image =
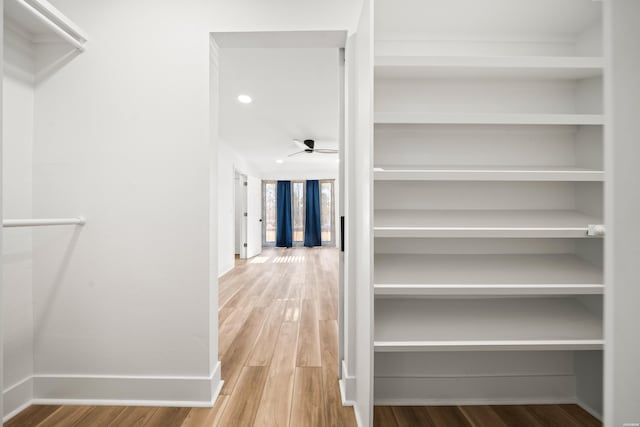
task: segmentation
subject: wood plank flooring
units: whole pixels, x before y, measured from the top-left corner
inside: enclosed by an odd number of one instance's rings
[[[587,427],[602,426],[602,423],[577,405],[493,405],[491,406],[446,406],[418,407],[406,406],[401,407],[379,406],[374,407],[374,427],[474,427],[570,427],[574,426]]]
[[[130,426],[161,427],[241,427],[248,426],[308,427],[356,427],[353,409],[342,406],[338,382],[337,339],[338,252],[334,249],[294,249],[266,249],[260,256],[248,261],[238,261],[235,269],[221,279],[219,287],[219,345],[224,389],[213,408],[99,407],[33,405],[6,423],[5,427]],[[521,405],[517,406],[411,407],[374,407],[374,425],[382,427],[465,427],[502,427],[601,426],[600,422],[576,405]]]
[[[82,426],[100,427],[105,426],[190,427],[296,426],[357,426],[352,408],[342,406],[338,382],[337,340],[338,250],[329,248],[315,249],[294,248],[290,249],[267,249],[259,256],[247,261],[236,260],[236,268],[222,278],[219,284],[219,355],[222,365],[222,377],[226,382],[214,408],[95,407],[32,405],[5,424],[6,427],[39,426],[43,427]]]

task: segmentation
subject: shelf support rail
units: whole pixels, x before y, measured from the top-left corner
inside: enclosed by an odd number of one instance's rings
[[[86,222],[86,219],[83,217],[76,217],[72,218],[56,218],[34,219],[11,219],[3,220],[2,224],[3,228],[26,227],[41,226],[75,225],[83,226]]]

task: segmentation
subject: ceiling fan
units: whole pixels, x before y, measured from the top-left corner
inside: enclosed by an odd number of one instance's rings
[[[338,149],[326,149],[314,148],[316,142],[312,139],[307,139],[302,142],[300,140],[294,139],[293,142],[302,149],[302,151],[296,152],[287,156],[290,157],[295,156],[303,153],[307,153],[311,154],[315,153],[324,154],[334,154],[338,153]]]

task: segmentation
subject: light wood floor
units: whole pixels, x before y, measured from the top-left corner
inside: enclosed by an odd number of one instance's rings
[[[67,406],[32,406],[5,424],[6,427],[29,426],[148,426],[167,427],[218,426],[227,427],[258,426],[356,426],[353,409],[342,406],[338,383],[337,323],[338,253],[336,249],[293,249],[266,249],[261,255],[246,262],[238,261],[235,269],[221,279],[219,286],[219,350],[224,386],[214,408],[89,407]]]
[[[68,406],[32,406],[5,424],[6,427],[39,426],[138,426],[173,427],[218,426],[222,427],[267,426],[291,427],[324,426],[351,427],[356,425],[352,409],[341,406],[338,383],[337,328],[338,252],[334,249],[294,249],[266,249],[261,255],[247,262],[238,261],[235,269],[221,279],[219,297],[219,356],[222,362],[222,374],[225,384],[214,408],[90,407]],[[516,406],[414,407],[375,407],[374,425],[382,427],[596,427],[602,424],[575,405]]]

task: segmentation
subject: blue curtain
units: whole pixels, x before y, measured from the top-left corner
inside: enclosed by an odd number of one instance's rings
[[[277,181],[277,214],[276,237],[276,247],[292,247],[292,237],[293,233],[292,224],[292,216],[291,211],[292,207],[291,202],[291,181]]]
[[[321,246],[322,242],[321,231],[320,206],[320,201],[319,180],[306,180],[306,216],[304,236],[304,246],[308,247]]]

